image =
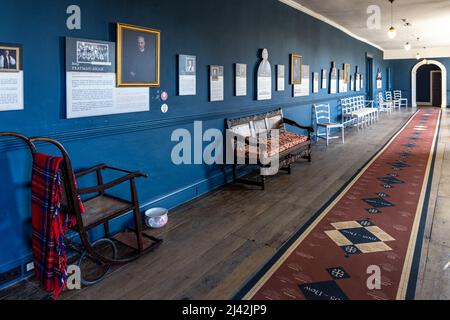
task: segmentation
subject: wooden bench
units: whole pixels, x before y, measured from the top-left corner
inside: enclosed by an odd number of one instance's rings
[[[273,161],[279,161],[276,172],[280,169],[291,173],[291,164],[301,159],[305,159],[311,162],[311,134],[315,130],[311,127],[303,126],[290,119],[284,118],[282,108],[274,111],[242,118],[228,119],[226,121],[227,135],[229,139],[227,146],[227,155],[233,155],[233,181],[259,186],[265,189],[266,176],[275,174],[270,172],[270,168],[274,167]],[[244,179],[245,178],[237,179],[237,173],[238,165],[256,165],[260,167],[261,171],[258,180]],[[295,127],[306,131],[305,135],[293,133],[286,130],[286,126]]]

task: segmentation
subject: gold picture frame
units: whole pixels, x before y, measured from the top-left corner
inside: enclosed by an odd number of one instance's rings
[[[299,54],[291,54],[291,84],[294,85],[301,85],[302,83],[302,60],[303,56]]]
[[[139,27],[121,23],[117,23],[117,87],[160,87],[160,43],[161,31],[143,27]]]
[[[20,72],[21,68],[21,46],[9,45],[4,45],[0,44],[0,72]],[[6,52],[8,52],[8,55],[12,58],[13,64],[11,62],[7,68],[5,64],[6,57]]]

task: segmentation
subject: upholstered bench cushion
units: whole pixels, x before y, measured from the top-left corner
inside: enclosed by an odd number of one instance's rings
[[[280,154],[290,149],[308,142],[308,137],[306,136],[288,132],[281,131],[279,137],[279,149],[272,148],[272,143],[274,138],[268,138],[260,139],[258,143],[267,145],[267,149],[264,155],[266,157],[272,157],[276,155],[276,154]],[[260,154],[259,148],[254,145],[250,147],[248,144],[242,147],[245,148],[245,156],[249,159],[251,155],[254,158],[258,158]],[[239,148],[239,151],[244,151]]]

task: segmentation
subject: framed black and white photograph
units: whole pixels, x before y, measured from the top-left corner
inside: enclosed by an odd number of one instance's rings
[[[235,83],[235,95],[238,96],[246,96],[247,94],[247,65],[238,63],[236,64],[235,65],[235,72],[236,76]]]
[[[322,84],[321,85],[322,89],[327,89],[327,85],[328,79],[327,71],[326,69],[322,69],[322,82],[321,80]]]
[[[192,96],[196,95],[196,79],[197,67],[196,56],[190,55],[186,55],[180,54],[178,62],[179,66],[179,96]]]
[[[312,75],[313,83],[313,93],[318,93],[319,91],[319,74],[318,72],[314,72]]]
[[[350,80],[350,75],[351,71],[350,68],[351,68],[350,64],[344,64],[344,70],[343,68],[344,76],[344,83],[347,84]]]
[[[291,54],[291,84],[302,84],[302,55],[296,54]]]
[[[277,65],[277,91],[285,91],[285,65]]]
[[[19,72],[21,69],[21,47],[14,45],[0,45],[0,72]]]
[[[224,66],[212,65],[210,67],[210,100],[211,102],[222,101],[224,100]]]
[[[0,43],[0,112],[3,111],[24,110],[24,76],[22,60],[22,46],[18,44],[12,44]]]
[[[338,73],[334,63],[332,63],[332,68],[330,72],[330,94],[336,94],[338,91]]]
[[[377,79],[377,89],[382,89],[382,83],[383,79],[381,70],[379,67],[377,71],[377,76],[376,81]]]
[[[156,87],[160,86],[160,31],[152,29],[127,25],[118,23],[117,28],[117,85],[127,87]]]

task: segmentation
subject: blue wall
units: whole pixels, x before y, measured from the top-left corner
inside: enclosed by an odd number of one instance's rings
[[[268,48],[273,69],[276,64],[289,65],[289,53],[300,53],[313,72],[319,72],[323,68],[329,69],[333,60],[340,69],[344,63],[350,63],[354,74],[356,64],[365,75],[365,59],[367,52],[374,56],[374,77],[379,66],[385,79],[388,63],[383,62],[382,52],[275,0],[198,0],[194,1],[174,0],[103,0],[78,0],[82,13],[82,30],[70,31],[66,28],[66,9],[73,1],[42,0],[38,1],[17,0],[4,3],[0,12],[0,20],[5,28],[0,28],[0,41],[5,42],[22,43],[24,50],[25,95],[25,111],[0,112],[0,126],[2,131],[18,131],[28,135],[49,135],[62,141],[70,153],[76,169],[107,162],[114,166],[142,170],[150,175],[150,179],[140,181],[138,185],[141,203],[146,207],[156,205],[172,208],[225,183],[229,176],[221,166],[176,166],[171,163],[171,151],[174,145],[170,140],[172,130],[185,127],[192,132],[194,120],[204,120],[204,129],[213,128],[224,129],[224,119],[265,111],[282,106],[288,116],[306,125],[311,123],[311,104],[318,102],[330,103],[335,110],[340,99],[357,93],[329,95],[325,89],[308,97],[292,98],[292,87],[287,85],[285,92],[274,92],[272,101],[258,102],[254,100],[255,86],[253,77],[249,77],[249,96],[234,98],[233,63],[247,63],[250,70],[256,70],[260,48]],[[115,22],[122,22],[161,30],[161,88],[151,89],[151,112],[69,120],[65,118],[64,36],[115,41]],[[30,259],[30,158],[23,147],[14,141],[0,141],[0,273],[22,264]],[[176,58],[179,53],[197,55],[198,80],[197,97],[176,97]],[[211,63],[225,66],[225,102],[208,103],[208,67]],[[157,98],[159,90],[168,90],[170,111],[165,115],[160,112],[161,101]]]
[[[406,60],[393,60],[389,62],[393,70],[393,89],[398,90],[402,90],[403,94],[409,99],[409,103],[411,104],[412,95],[411,82],[411,74],[413,67],[419,62],[414,59],[408,59]],[[444,64],[447,70],[450,70],[450,58],[431,58],[428,60],[435,60]],[[447,73],[447,79],[443,79],[447,82],[447,106],[450,106],[450,75]],[[419,97],[417,97],[417,98],[419,102]]]

